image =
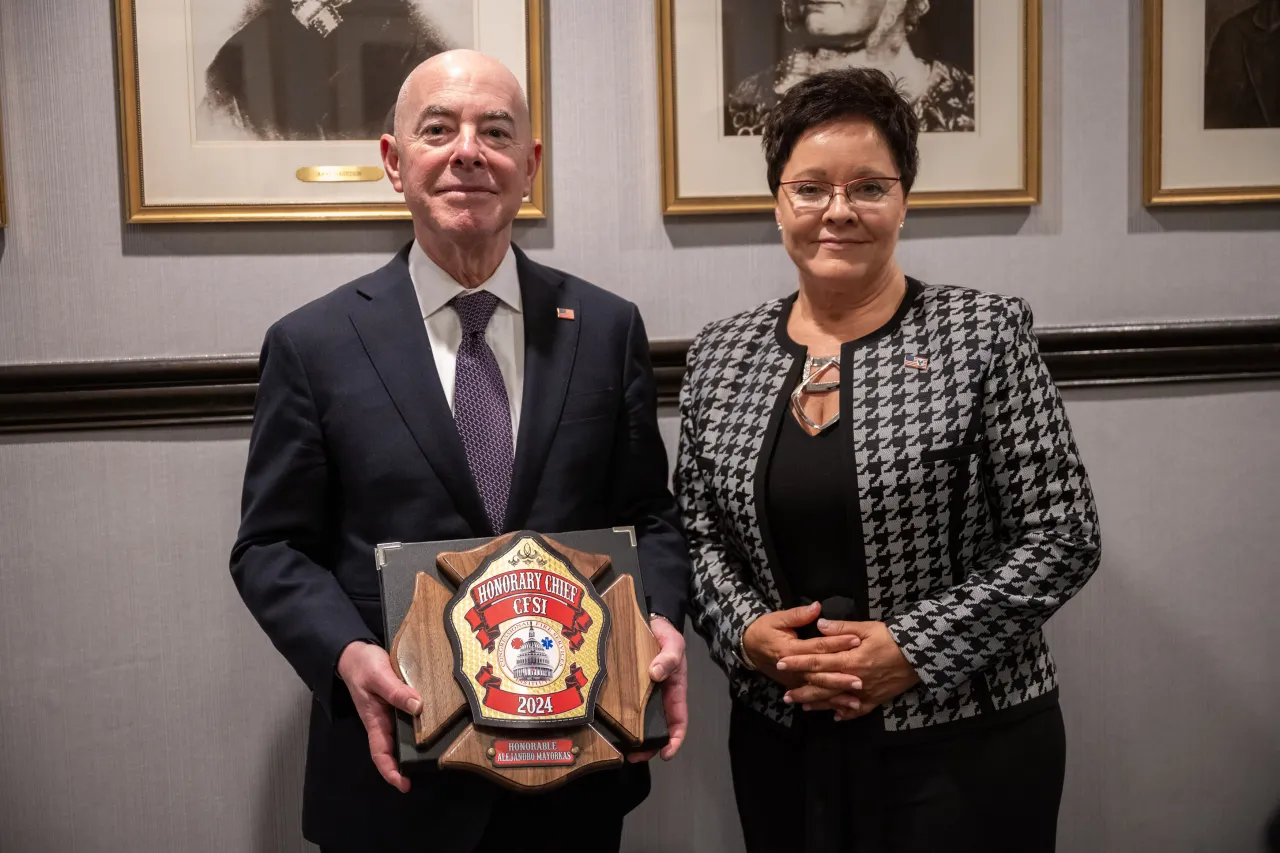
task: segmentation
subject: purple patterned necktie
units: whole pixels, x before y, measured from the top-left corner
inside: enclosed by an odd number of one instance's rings
[[[455,296],[449,303],[461,320],[462,337],[456,358],[454,416],[464,446],[467,462],[477,485],[494,534],[501,533],[509,497],[513,460],[513,445],[510,409],[504,382],[495,355],[485,340],[485,331],[498,303],[498,298],[487,290]]]

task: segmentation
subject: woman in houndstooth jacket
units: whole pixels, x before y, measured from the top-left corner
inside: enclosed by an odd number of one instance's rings
[[[893,257],[918,163],[916,116],[887,76],[872,69],[844,69],[817,74],[787,91],[772,115],[763,140],[782,241],[799,272],[799,292],[706,327],[693,343],[684,391],[677,491],[695,563],[690,602],[695,624],[729,678],[733,700],[729,754],[748,851],[889,851],[943,853],[1053,850],[1066,757],[1055,670],[1041,627],[1093,574],[1100,556],[1095,503],[1058,393],[1037,351],[1029,307],[1021,299],[924,284],[904,275]]]

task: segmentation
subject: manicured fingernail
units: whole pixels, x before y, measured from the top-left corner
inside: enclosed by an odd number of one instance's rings
[[[653,665],[650,670],[651,678],[656,681],[660,681],[664,678],[665,674],[663,667],[659,665]]]
[[[823,618],[817,619],[817,626],[820,630],[824,630],[831,627],[831,621]]]
[[[784,662],[780,661],[776,663],[776,669],[782,671],[787,669],[787,665]]]
[[[411,714],[416,715],[420,712],[422,705],[420,701],[416,699],[411,699],[408,703],[408,709]]]
[[[793,704],[794,700],[789,693],[784,695],[783,699],[784,703],[789,704]]]
[[[862,683],[859,679],[855,678],[850,680],[850,689],[857,690],[862,689]]]

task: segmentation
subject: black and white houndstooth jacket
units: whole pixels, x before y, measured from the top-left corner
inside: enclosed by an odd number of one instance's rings
[[[1040,627],[1089,579],[1100,561],[1099,530],[1094,500],[1058,393],[1039,355],[1029,306],[1022,300],[959,288],[927,286],[909,279],[908,295],[892,322],[843,354],[842,373],[851,372],[852,399],[842,399],[838,429],[852,430],[871,618],[885,623],[919,676],[920,684],[891,701],[882,711],[887,732],[918,729],[1009,709],[1056,692],[1055,668]],[[783,702],[781,685],[746,667],[738,656],[743,631],[756,616],[796,604],[782,599],[763,510],[767,457],[802,365],[777,336],[794,296],[706,326],[690,348],[687,378],[680,397],[682,422],[676,488],[692,556],[691,609],[696,629],[707,639],[712,655],[729,676],[733,697],[788,726],[794,710]]]

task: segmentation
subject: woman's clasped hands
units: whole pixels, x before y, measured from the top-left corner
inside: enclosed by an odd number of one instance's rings
[[[919,677],[898,646],[884,623],[828,620],[820,618],[821,603],[815,602],[806,606],[765,614],[749,625],[743,637],[743,648],[751,663],[768,676],[788,688],[783,701],[800,705],[805,711],[834,711],[837,721],[858,718],[917,684]],[[821,636],[810,639],[799,639],[797,629],[816,621]]]

